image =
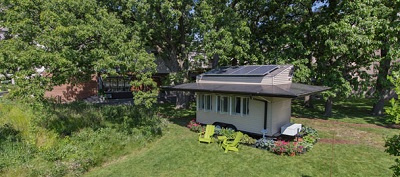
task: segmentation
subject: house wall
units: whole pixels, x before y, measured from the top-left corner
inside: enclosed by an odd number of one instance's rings
[[[216,102],[217,98],[217,94],[211,94],[212,96],[213,103],[212,107],[212,111],[197,110],[196,119],[198,122],[205,124],[212,124],[215,122],[221,122],[234,125],[238,130],[260,134],[264,124],[264,102],[250,99],[249,102],[249,115],[237,115],[233,113],[221,113],[217,112]],[[236,96],[234,95],[222,95],[225,96]]]
[[[273,78],[273,83],[272,85],[289,84],[291,83],[291,76],[289,76],[290,72],[292,67],[288,67],[290,68],[287,68],[278,74]]]
[[[286,98],[268,97],[249,99],[249,115],[237,115],[233,113],[221,113],[217,112],[216,102],[218,94],[210,94],[212,97],[212,110],[208,111],[204,110],[197,110],[196,119],[199,122],[205,124],[212,124],[216,122],[221,122],[234,125],[238,130],[259,134],[261,134],[261,130],[264,129],[264,120],[265,102],[268,102],[267,109],[267,127],[268,131],[266,135],[271,136],[276,133],[280,132],[280,127],[290,122],[291,112],[291,98]],[[238,96],[236,95],[219,94],[225,96]],[[204,93],[195,93],[198,95]]]
[[[268,135],[271,136],[276,133],[280,132],[280,127],[288,123],[290,123],[291,113],[291,99],[289,98],[279,98],[275,97],[271,99],[271,101],[269,109],[270,114],[268,118],[269,118],[270,121],[268,125]]]
[[[97,95],[97,86],[96,77],[94,76],[91,81],[81,83],[74,85],[70,84],[66,84],[59,86],[55,86],[52,91],[49,91],[45,92],[45,97],[50,98],[54,98],[57,100],[55,101],[60,101],[64,103],[66,102],[70,102],[78,100],[81,100],[92,96]]]

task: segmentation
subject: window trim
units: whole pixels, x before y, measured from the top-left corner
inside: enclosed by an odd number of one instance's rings
[[[211,94],[204,94],[203,97],[204,95],[203,102],[204,102],[203,106],[204,106],[203,110],[208,111],[212,111],[213,109],[212,99],[213,101],[212,96]],[[207,97],[209,97],[209,100],[207,100]]]
[[[230,114],[231,110],[230,112],[231,108],[231,100],[230,102],[231,97],[229,96],[222,95],[218,95],[219,99],[220,102],[218,106],[220,106],[217,109],[220,114]],[[224,110],[223,108],[225,107],[223,101],[224,103],[224,99],[222,98],[226,98],[227,102],[226,103],[226,112],[222,110]]]

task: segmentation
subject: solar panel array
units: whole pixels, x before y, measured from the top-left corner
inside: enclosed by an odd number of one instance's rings
[[[247,76],[263,76],[269,73],[278,68],[278,66],[276,65],[255,65],[257,66],[251,65],[253,66],[243,66],[233,67],[221,68],[213,70],[205,74],[206,75],[227,75],[238,76],[242,75]]]

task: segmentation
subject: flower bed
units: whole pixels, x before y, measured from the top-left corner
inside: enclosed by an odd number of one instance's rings
[[[262,138],[258,140],[257,141],[255,145],[257,148],[264,149],[279,155],[288,155],[290,156],[299,155],[311,150],[319,138],[318,139],[318,134],[316,130],[310,127],[308,127],[304,126],[299,134],[299,138],[286,139],[288,138],[279,137],[275,139]]]
[[[199,123],[195,121],[195,119],[191,120],[187,126],[190,130],[195,132],[198,133],[199,133],[205,130],[205,128]]]
[[[299,133],[297,137],[286,137],[282,136],[274,139],[266,137],[256,140],[245,133],[240,143],[245,145],[252,146],[257,148],[264,149],[279,155],[286,155],[290,156],[299,155],[309,151],[313,148],[313,146],[319,139],[317,130],[307,126],[303,126],[302,130]],[[236,136],[236,132],[231,129],[222,128],[216,125],[214,136],[225,136],[228,138],[233,138]],[[187,126],[190,130],[198,133],[204,131],[205,131],[205,127],[200,124],[193,119],[189,122]]]

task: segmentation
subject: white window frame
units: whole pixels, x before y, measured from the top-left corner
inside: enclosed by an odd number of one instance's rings
[[[249,115],[250,110],[249,107],[250,101],[249,97],[243,97],[242,100],[242,114],[240,115],[245,116]],[[247,104],[244,104],[245,103]]]
[[[236,96],[234,98],[233,96],[232,107],[232,114],[236,115],[245,116],[249,115],[249,104],[250,102],[248,97]],[[240,102],[239,104],[240,107],[238,108],[238,102]],[[243,103],[247,102],[246,103],[246,104]],[[238,111],[239,108],[239,113]]]
[[[217,101],[218,100],[219,100],[219,104],[217,110],[219,113],[224,114],[230,114],[231,106],[231,102],[230,98],[231,100],[230,96],[228,96],[218,95]],[[224,100],[225,97],[227,101],[226,104],[226,106],[223,105],[225,105],[224,102],[225,98]],[[222,108],[226,107],[226,111],[224,111],[224,109]]]
[[[204,95],[202,94],[198,94],[197,97],[197,109],[200,110],[204,110]]]
[[[212,111],[212,99],[213,101],[212,96],[213,95],[207,94],[202,95],[205,97],[203,98],[204,104],[204,108],[202,108],[206,111]]]
[[[233,109],[232,114],[234,114],[241,115],[242,109],[242,97],[237,96],[236,95],[233,99],[232,105],[233,103]],[[239,109],[238,107],[238,99],[240,103],[239,104]],[[237,112],[237,110],[238,108],[239,110],[239,112]]]

